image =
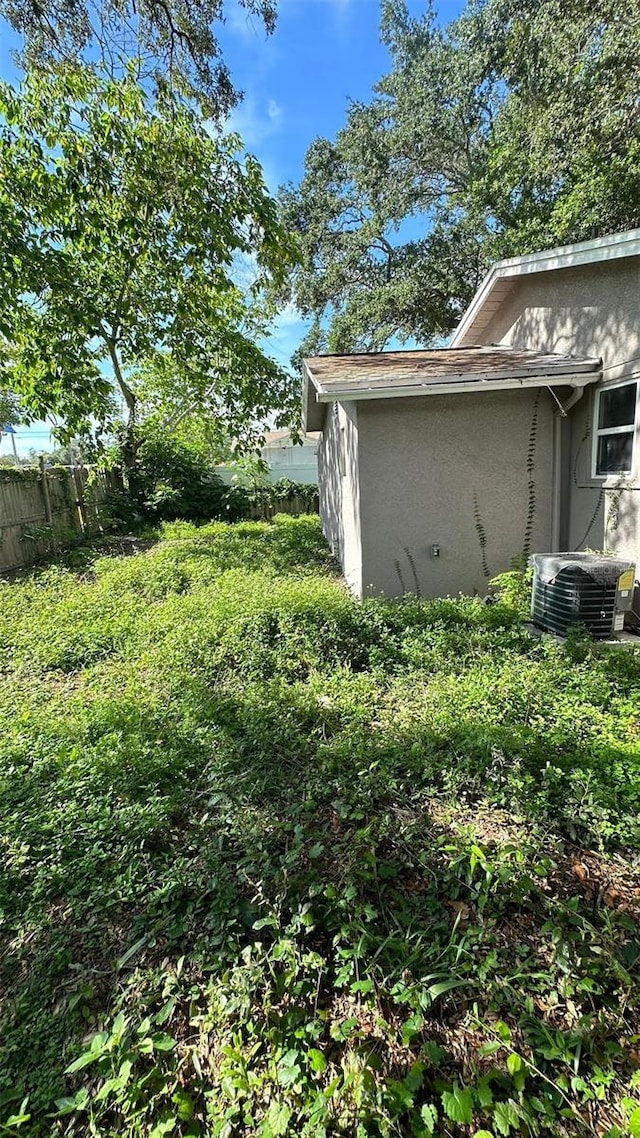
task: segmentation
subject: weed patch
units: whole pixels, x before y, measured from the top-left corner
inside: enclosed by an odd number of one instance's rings
[[[262,523],[165,526],[158,544],[130,556],[98,558],[74,569],[53,567],[0,586],[0,811],[0,975],[1,993],[0,1134],[175,1137],[390,1135],[632,1135],[640,1133],[640,871],[640,657],[597,645],[568,650],[527,635],[514,604],[458,600],[355,603],[338,580],[314,517]]]

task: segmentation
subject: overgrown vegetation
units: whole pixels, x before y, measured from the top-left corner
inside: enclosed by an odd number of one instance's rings
[[[223,498],[223,508],[226,519],[235,520],[253,517],[257,514],[265,519],[270,517],[287,502],[292,504],[295,512],[318,512],[318,487],[314,484],[309,484],[286,478],[282,478],[273,483],[267,482],[250,486],[233,483],[225,490]]]
[[[2,1040],[0,1134],[81,1136],[296,1135],[636,1135],[640,1132],[638,912],[640,656],[576,642],[567,649],[529,637],[510,604],[460,600],[355,603],[336,578],[315,518],[278,518],[272,523],[168,525],[159,544],[138,556],[99,559],[76,570],[54,567],[0,588],[0,734]]]

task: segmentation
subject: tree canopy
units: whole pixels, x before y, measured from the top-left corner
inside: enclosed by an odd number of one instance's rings
[[[167,99],[150,102],[135,78],[101,79],[94,72],[70,67],[51,77],[31,72],[19,91],[5,85],[0,90],[0,226],[5,234],[0,249],[0,386],[18,393],[26,414],[37,419],[56,414],[71,428],[81,427],[89,415],[105,421],[117,411],[113,386],[127,407],[129,428],[134,426],[138,410],[137,377],[145,368],[145,399],[149,400],[149,367],[158,376],[155,411],[166,396],[169,416],[197,401],[229,433],[247,439],[271,411],[287,417],[295,397],[289,378],[257,345],[267,330],[266,287],[281,288],[292,250],[254,157],[238,158],[239,138],[212,132],[191,107]],[[236,283],[235,263],[238,257],[249,257],[254,275],[249,289]]]
[[[0,0],[0,13],[24,38],[26,60],[35,64],[66,62],[97,60],[116,77],[128,61],[133,62],[138,80],[151,80],[163,87],[169,81],[175,91],[197,95],[205,100],[210,111],[225,114],[239,98],[223,59],[215,28],[225,17],[225,0]],[[249,18],[256,17],[270,34],[275,27],[276,11],[273,0],[238,0]]]
[[[594,6],[586,0],[473,0],[458,20],[442,29],[432,8],[422,19],[411,18],[403,0],[384,0],[381,33],[391,53],[392,69],[377,85],[371,103],[350,105],[345,126],[333,141],[318,138],[308,150],[302,182],[280,191],[284,219],[301,238],[302,258],[290,277],[290,293],[303,314],[314,319],[306,350],[377,350],[394,338],[432,343],[451,332],[491,259],[634,226],[640,220],[640,123],[636,111],[640,72],[640,20],[633,5],[624,10],[613,0]]]
[[[6,390],[0,389],[0,431],[7,426],[15,425],[19,420],[20,412],[19,407],[19,403],[13,392]]]

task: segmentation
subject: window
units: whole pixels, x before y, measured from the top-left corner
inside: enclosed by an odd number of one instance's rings
[[[632,472],[638,382],[634,381],[602,389],[597,394],[595,415],[596,427],[594,435],[594,476],[599,477]]]

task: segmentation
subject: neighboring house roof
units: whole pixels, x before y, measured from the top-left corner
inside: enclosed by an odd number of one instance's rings
[[[628,231],[509,259],[495,263],[488,272],[463,316],[451,340],[451,348],[462,348],[483,341],[485,329],[496,312],[522,276],[640,255],[640,228]]]
[[[283,447],[291,445],[291,432],[285,428],[281,430],[267,431],[264,436],[265,440],[265,448],[274,447]],[[321,436],[321,432],[307,432],[302,439],[302,443],[313,445],[317,444]]]
[[[498,390],[528,386],[548,386],[559,385],[581,387],[601,377],[600,359],[541,353],[496,346],[413,351],[399,351],[364,354],[318,356],[304,360],[305,376],[304,407],[306,427],[317,430],[324,426],[324,404],[337,400],[342,401],[451,393],[465,391]]]

